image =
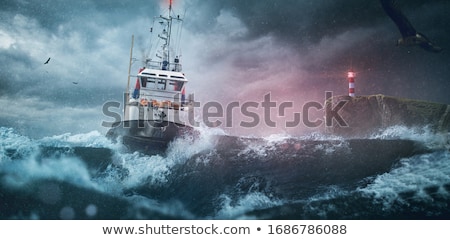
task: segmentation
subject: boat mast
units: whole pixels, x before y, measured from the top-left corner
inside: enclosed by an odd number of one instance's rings
[[[172,23],[171,10],[172,12],[172,0],[169,0],[169,4],[168,21],[168,29],[167,46],[167,60],[169,63],[170,66],[170,43]]]
[[[125,91],[125,95],[123,101],[124,107],[126,104],[130,95],[130,80],[131,68],[131,64],[133,64],[133,53],[134,39],[134,35],[131,35],[131,40],[130,57],[130,62],[128,66],[128,76],[127,89]],[[123,109],[125,115],[125,107]]]
[[[132,35],[131,45],[130,52],[129,68],[128,71],[128,78],[126,92],[126,98],[127,100],[129,95],[130,79],[131,70],[132,60],[134,58],[132,58],[134,42],[134,35]]]
[[[158,18],[162,20],[159,22],[163,27],[162,33],[158,34],[158,37],[164,41],[161,47],[162,52],[162,56],[158,56],[158,54],[155,55],[162,60],[160,64],[161,70],[170,70],[169,68],[176,67],[171,70],[178,71],[181,71],[181,66],[178,56],[175,57],[173,61],[171,61],[170,45],[172,40],[173,20],[182,21],[179,16],[175,17],[172,16],[173,11],[172,4],[173,0],[170,0],[169,3],[168,15],[165,16],[161,15]],[[174,66],[171,64],[175,64]]]
[[[159,34],[158,37],[165,41],[163,45],[162,46],[162,55],[163,53],[162,60],[162,70],[168,70],[168,69],[170,65],[170,41],[172,21],[171,15],[172,5],[172,1],[170,0],[169,3],[169,10],[167,18],[161,15],[159,17],[165,21],[167,25],[167,30],[164,26],[162,34]]]

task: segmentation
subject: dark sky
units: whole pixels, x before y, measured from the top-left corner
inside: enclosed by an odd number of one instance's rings
[[[450,104],[450,32],[450,0],[398,0],[398,5],[416,28],[445,50],[439,54],[431,53],[416,47],[398,47],[394,44],[400,36],[398,29],[383,11],[378,0],[226,0],[174,0],[174,11],[185,17],[181,43],[184,72],[189,79],[188,92],[193,92],[201,103],[212,100],[226,104],[232,101],[262,101],[264,95],[270,93],[275,101],[291,101],[300,107],[307,101],[324,101],[325,91],[331,91],[336,95],[347,94],[346,72],[352,67],[356,73],[357,95],[382,94],[440,102]],[[100,121],[109,119],[102,115],[101,108],[106,101],[120,101],[126,86],[131,35],[136,37],[134,52],[135,58],[141,58],[147,47],[152,18],[160,13],[168,1],[112,0],[52,1],[2,0],[0,11],[0,103],[2,107],[0,126],[14,127],[23,134],[39,137],[69,132],[80,133],[94,130],[105,132]],[[266,133],[276,133],[284,129],[277,129]],[[137,70],[139,63],[134,63],[133,71]],[[51,56],[49,64],[42,64]]]

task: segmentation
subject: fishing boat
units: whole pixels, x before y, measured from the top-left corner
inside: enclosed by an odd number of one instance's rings
[[[139,70],[137,76],[130,76],[131,67],[134,62],[133,53],[134,35],[131,46],[127,88],[124,97],[124,110],[123,119],[114,123],[107,133],[107,137],[116,140],[120,137],[123,144],[133,151],[138,151],[151,154],[164,152],[172,140],[193,130],[193,110],[190,106],[193,101],[193,97],[186,98],[185,92],[188,79],[182,71],[181,55],[175,51],[171,44],[176,39],[172,39],[172,34],[175,25],[182,27],[183,20],[179,15],[174,16],[172,8],[172,1],[170,1],[168,12],[165,16],[161,15],[154,18],[154,23],[151,29],[152,36],[156,25],[161,31],[156,37],[158,45],[153,58],[146,57],[142,62],[143,66]],[[130,77],[136,77],[136,83],[130,95]],[[178,28],[178,38],[181,32]]]

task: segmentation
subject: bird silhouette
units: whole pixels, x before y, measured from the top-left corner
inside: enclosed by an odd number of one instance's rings
[[[77,82],[71,82],[76,85],[77,84],[79,83]]]
[[[397,44],[399,46],[418,46],[427,51],[433,52],[437,53],[442,51],[442,48],[438,46],[433,43],[423,34],[416,31],[416,30],[409,21],[406,17],[397,6],[397,1],[393,0],[380,0],[382,7],[386,13],[397,26],[403,38],[398,39]]]
[[[48,64],[51,58],[49,57],[45,63],[43,64]]]

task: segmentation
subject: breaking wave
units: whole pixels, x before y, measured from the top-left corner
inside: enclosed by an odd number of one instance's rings
[[[397,126],[366,139],[346,139],[316,133],[300,137],[274,135],[264,138],[232,137],[217,129],[199,129],[199,136],[184,136],[171,143],[165,155],[147,155],[137,152],[129,152],[119,143],[114,143],[97,131],[81,134],[66,134],[36,139],[32,139],[17,133],[12,128],[0,128],[0,194],[4,200],[0,205],[0,218],[5,219],[441,219],[450,216],[447,206],[450,202],[450,170],[449,135],[433,133],[425,128],[413,129]]]

